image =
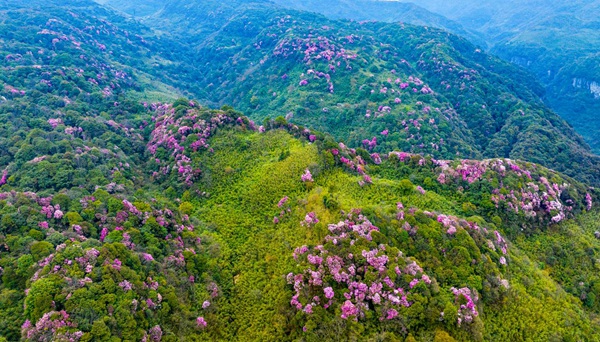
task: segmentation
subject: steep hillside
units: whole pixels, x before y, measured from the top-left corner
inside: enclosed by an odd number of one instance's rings
[[[486,44],[484,40],[476,34],[465,29],[459,24],[450,20],[443,16],[426,10],[412,3],[408,3],[364,0],[364,1],[330,0],[325,2],[313,0],[303,1],[294,1],[273,0],[263,2],[263,5],[271,6],[275,4],[279,7],[303,11],[320,13],[332,19],[351,19],[361,21],[369,20],[391,22],[402,22],[417,25],[436,27],[465,37],[478,44]],[[162,11],[165,6],[169,7],[169,2],[137,2],[118,0],[97,0],[99,2],[138,18],[150,21],[156,19],[158,13]],[[235,1],[236,7],[240,5],[259,1]],[[225,6],[231,7],[232,2],[226,2]]]
[[[555,111],[572,124],[591,146],[595,153],[600,153],[600,140],[598,136],[600,105],[600,76],[598,50],[600,46],[599,23],[596,15],[600,10],[600,4],[593,0],[561,1],[542,0],[528,1],[457,1],[425,0],[418,4],[435,13],[443,15],[460,24],[468,30],[478,32],[491,48],[491,52],[532,72],[546,87],[545,100]],[[393,16],[388,16],[384,21],[394,21]]]
[[[386,22],[400,22],[440,28],[466,38],[475,44],[491,50],[493,54],[529,70],[543,83],[546,90],[544,100],[555,111],[568,121],[584,138],[596,154],[600,151],[598,135],[600,104],[600,76],[597,52],[600,43],[597,18],[590,14],[600,10],[597,3],[591,0],[579,1],[465,1],[455,2],[431,0],[421,1],[417,7],[413,2],[364,0],[360,1],[331,0],[327,2],[315,1],[273,0],[280,7],[320,13],[334,19],[371,20]],[[113,0],[108,4],[132,15],[147,4],[143,3],[133,5],[130,1]],[[162,2],[153,7],[152,11],[146,11],[144,15],[152,17],[147,22],[151,24],[164,6]]]

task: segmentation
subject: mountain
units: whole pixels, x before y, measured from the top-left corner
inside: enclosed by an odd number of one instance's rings
[[[368,146],[378,151],[397,149],[444,158],[465,157],[503,157],[533,161],[595,185],[599,158],[591,153],[589,147],[573,129],[545,106],[541,100],[544,91],[529,74],[485,53],[465,40],[436,29],[399,24],[343,22],[331,21],[316,14],[285,10],[255,2],[188,2],[170,1],[147,22],[161,31],[188,42],[192,53],[188,59],[191,63],[179,67],[177,74],[190,74],[195,81],[186,94],[212,106],[233,105],[258,122],[267,117],[285,116],[293,122],[327,132],[354,147],[362,146],[365,139],[378,141]]]
[[[598,31],[600,23],[595,15],[600,9],[600,2],[592,0],[562,1],[536,0],[526,1],[465,1],[455,2],[432,0],[419,1],[419,5],[431,11],[442,15],[462,25],[465,29],[479,33],[489,46],[492,53],[521,66],[532,72],[544,85],[546,89],[545,101],[558,113],[573,125],[591,146],[595,153],[600,153],[600,141],[598,137],[600,102],[600,91],[598,87],[600,75],[597,65],[599,61],[597,52],[600,42]],[[382,20],[394,20],[391,16]]]
[[[529,70],[543,83],[545,90],[543,97],[545,102],[572,125],[583,137],[597,155],[600,147],[597,131],[600,124],[597,114],[600,110],[600,77],[598,69],[598,21],[589,13],[595,13],[600,9],[597,1],[506,1],[502,2],[482,1],[467,1],[453,2],[432,0],[420,1],[418,6],[409,1],[382,1],[368,0],[358,1],[332,0],[326,2],[318,1],[287,1],[275,0],[276,4],[282,7],[321,13],[333,19],[372,20],[387,22],[403,22],[440,28],[466,38],[477,45],[489,49],[491,53]],[[133,10],[145,5],[113,0],[109,5],[132,14]],[[145,15],[155,19],[150,12],[156,13],[162,9],[162,2]]]
[[[419,116],[437,115],[433,105],[474,99],[473,95],[440,94],[422,80],[434,80],[428,62],[410,62],[415,58],[454,58],[481,73],[460,73],[466,88],[482,97],[496,88],[508,103],[514,91],[523,110],[523,126],[535,117],[556,118],[525,85],[509,82],[498,69],[517,70],[477,51],[464,41],[436,30],[400,25],[338,23],[317,17],[328,34],[326,41],[299,28],[315,15],[285,11],[279,39],[245,49],[263,12],[246,9],[225,24],[219,34],[209,32],[213,24],[197,29],[197,39],[217,44],[191,46],[176,35],[155,34],[152,30],[90,1],[0,2],[1,31],[0,156],[0,341],[93,341],[116,340],[170,341],[359,340],[416,341],[598,340],[600,240],[595,237],[600,193],[589,185],[535,163],[499,157],[477,160],[454,158],[455,151],[431,150],[435,157],[395,149],[392,131],[354,147],[337,139],[335,125],[322,125],[334,134],[299,125],[298,114],[289,119],[237,102],[243,113],[228,106],[213,110],[203,104],[228,94],[220,86],[204,90],[200,70],[217,81],[217,69],[238,65],[269,47],[283,49],[275,82],[251,74],[266,87],[306,72],[305,49],[310,57],[332,50],[340,60],[333,77],[307,78],[307,90],[290,89],[288,97],[305,93],[330,95],[327,80],[345,95],[338,73],[349,79],[397,77],[384,93],[379,82],[368,87],[385,100],[393,88],[406,112],[396,107],[379,119],[419,110]],[[437,133],[463,154],[484,155],[473,143],[485,138],[456,110],[433,118],[439,130],[430,133],[415,112],[411,115],[425,138]],[[294,52],[281,42],[315,38],[319,42]],[[397,52],[407,60],[382,77],[374,67],[386,70]],[[539,120],[531,136],[562,123]],[[194,63],[214,52],[214,65]],[[275,70],[267,59],[255,73]],[[333,63],[310,59],[313,70]],[[196,100],[178,96],[195,92],[203,96]],[[406,38],[406,46],[396,47],[394,37]],[[219,18],[232,17],[225,10],[211,13]],[[356,42],[341,45],[338,34]],[[237,80],[227,87],[240,95]],[[226,64],[215,62],[233,54]],[[264,120],[257,124],[244,114]]]
[[[90,146],[89,159],[98,163],[96,168],[80,163],[77,169],[99,184],[54,191],[27,192],[18,175],[10,174],[1,195],[2,265],[2,335],[13,341],[22,333],[27,340],[90,340],[108,338],[160,340],[270,340],[305,339],[431,337],[462,340],[507,340],[518,334],[524,338],[591,338],[598,336],[587,310],[596,310],[594,276],[587,267],[575,279],[561,276],[595,261],[600,250],[591,232],[594,212],[583,214],[591,200],[585,187],[539,166],[506,160],[452,162],[399,153],[367,161],[356,152],[317,134],[315,139],[293,125],[271,121],[265,131],[256,129],[237,112],[201,109],[195,102],[183,101],[138,110],[135,115],[154,123],[142,131],[142,139],[121,138],[137,150],[116,162],[100,157],[105,151],[95,144],[107,142],[108,152],[116,149],[109,140],[92,138],[87,128],[74,138],[63,123],[38,129],[15,127],[18,132],[63,138],[61,145]],[[537,239],[549,239],[555,254],[569,248],[572,258],[555,263],[551,275],[539,268],[552,255],[537,253]],[[63,160],[70,152],[57,151],[38,164]],[[565,219],[576,214],[591,221],[582,227]],[[580,234],[580,243],[566,238],[558,231]],[[37,171],[37,179],[52,184],[57,181]],[[513,192],[527,194],[523,205]],[[572,288],[570,278],[584,283]],[[20,317],[21,328],[14,325],[14,316]],[[103,167],[112,171],[101,177]]]
[[[360,21],[375,21],[402,22],[416,25],[436,27],[465,37],[478,44],[485,44],[484,40],[476,34],[465,29],[459,24],[450,20],[443,16],[428,11],[423,8],[412,3],[390,2],[382,2],[365,0],[361,1],[331,0],[326,2],[313,0],[305,1],[292,1],[272,0],[263,2],[264,5],[271,6],[276,5],[282,8],[286,8],[309,12],[314,12],[322,14],[332,19],[350,19]],[[129,1],[113,0],[104,0],[99,2],[138,18],[153,20],[160,11],[164,9],[165,4],[168,8],[170,2],[155,2],[151,1],[143,4]],[[254,1],[235,2],[237,7],[242,4]]]

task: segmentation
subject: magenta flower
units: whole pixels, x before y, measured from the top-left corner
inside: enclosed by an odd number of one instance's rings
[[[104,242],[105,239],[108,233],[108,229],[105,227],[104,227],[101,232],[100,237],[100,241],[103,242]]]
[[[60,210],[56,210],[54,213],[54,218],[57,219],[61,219],[63,216],[64,215],[62,211]]]
[[[205,328],[207,325],[207,323],[203,317],[198,317],[196,321],[197,321],[197,326],[201,328]]]
[[[306,169],[304,173],[301,177],[301,180],[304,182],[312,182],[313,180],[311,172],[310,173],[309,169]]]
[[[157,326],[152,327],[149,331],[150,340],[153,342],[160,342],[162,338],[162,330],[160,326],[159,325],[155,325]]]
[[[132,285],[129,281],[125,280],[124,280],[118,284],[125,292],[132,290]]]
[[[389,309],[391,310],[388,310],[387,314],[386,319],[390,320],[398,316],[398,312],[394,309]]]
[[[2,174],[2,177],[0,179],[0,186],[4,185],[5,183],[6,185],[8,175],[8,171],[9,170],[5,169]]]
[[[341,318],[346,319],[352,316],[357,316],[359,312],[358,308],[350,301],[348,300],[347,299],[341,307],[342,315],[341,313]]]
[[[51,118],[50,120],[49,118],[47,122],[53,127],[51,128],[56,128],[58,125],[62,123],[62,120],[59,118]]]
[[[153,261],[154,259],[152,255],[147,253],[142,253],[142,258],[146,261]]]
[[[289,200],[288,196],[285,196],[278,202],[277,206],[280,208]]]
[[[304,221],[301,222],[301,225],[304,226],[309,227],[313,226],[319,222],[314,212],[308,212],[310,213],[306,214]]]
[[[332,287],[327,287],[325,288],[324,289],[325,297],[328,299],[332,299],[334,296],[334,289],[333,291]]]
[[[586,210],[589,211],[593,208],[592,207],[593,204],[591,195],[588,193],[587,192],[585,198],[586,206]],[[2,184],[0,180],[0,185]]]

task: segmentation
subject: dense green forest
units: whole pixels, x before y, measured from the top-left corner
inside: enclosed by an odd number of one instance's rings
[[[152,30],[89,1],[32,2],[27,5],[11,0],[0,3],[0,256],[0,341],[569,341],[598,341],[600,239],[596,237],[599,198],[593,169],[598,165],[578,135],[540,102],[526,77],[513,67],[472,49],[468,42],[440,31],[410,26],[329,21],[306,13],[256,10],[228,22],[222,37],[198,28],[196,39],[211,39],[211,44],[195,46]],[[269,56],[244,79],[226,78]],[[194,62],[216,53],[211,67]],[[500,69],[518,73],[521,83],[504,76]],[[509,132],[494,135],[496,125]],[[312,29],[308,20],[324,24]],[[512,135],[511,144],[498,140]],[[493,150],[506,143],[508,151]],[[264,45],[251,45],[258,36]],[[253,22],[262,25],[257,36]]]

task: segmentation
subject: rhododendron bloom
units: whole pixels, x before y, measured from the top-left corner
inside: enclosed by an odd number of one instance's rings
[[[332,288],[333,287],[328,287],[324,288],[324,293],[326,298],[328,299],[332,299],[334,296],[334,292]]]
[[[8,171],[9,170],[5,169],[2,174],[2,175],[0,179],[0,186],[4,185],[5,183],[6,185],[8,175]]]
[[[105,227],[104,227],[101,232],[100,237],[100,241],[103,242],[108,234],[108,229]]]
[[[313,180],[312,175],[309,169],[306,169],[303,175],[301,176],[301,180],[304,182],[312,182]]]
[[[201,328],[205,328],[207,326],[207,322],[205,321],[204,317],[198,317],[196,321],[197,322],[197,326]]]
[[[347,299],[341,307],[342,315],[341,313],[341,318],[346,319],[352,316],[357,316],[359,312],[358,308],[350,301],[348,300]]]
[[[389,309],[387,313],[386,319],[390,320],[393,319],[398,316],[398,312],[394,309]]]
[[[280,208],[287,202],[289,198],[287,197],[289,196],[285,196],[278,202],[277,206]]]

